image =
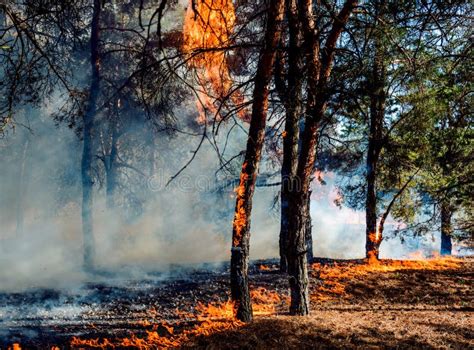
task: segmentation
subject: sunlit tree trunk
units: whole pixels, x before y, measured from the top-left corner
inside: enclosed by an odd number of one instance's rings
[[[94,0],[92,19],[91,25],[90,46],[91,81],[89,89],[89,93],[86,110],[83,117],[83,149],[81,167],[82,187],[83,191],[82,204],[83,251],[84,257],[84,267],[87,271],[93,269],[94,263],[94,251],[93,220],[92,216],[93,194],[92,162],[93,156],[93,126],[97,108],[97,103],[100,87],[100,79],[99,34],[99,24],[101,8],[101,0]]]
[[[384,62],[385,55],[381,38],[381,33],[375,33],[374,38],[374,44],[375,48],[372,75],[370,98],[370,121],[366,167],[366,182],[367,186],[366,203],[366,258],[370,261],[375,261],[379,259],[379,248],[382,240],[381,233],[377,229],[377,199],[376,186],[377,170],[383,139],[383,125],[385,113],[385,100],[386,98],[385,85],[386,66]],[[383,0],[379,5],[379,13],[383,6]]]
[[[441,240],[440,255],[452,255],[452,238],[453,229],[451,221],[452,215],[452,211],[449,205],[449,203],[443,202],[440,209],[441,213]]]
[[[240,321],[248,322],[252,320],[252,309],[249,290],[248,277],[249,244],[250,236],[250,216],[252,209],[252,201],[264,139],[268,102],[269,86],[272,74],[272,69],[275,58],[277,45],[280,39],[280,26],[283,16],[283,0],[270,1],[268,12],[264,46],[261,53],[258,64],[253,95],[252,113],[245,157],[240,176],[240,183],[238,188],[232,234],[232,250],[230,275],[232,300],[234,303],[236,316]]]
[[[297,4],[295,0],[286,0],[286,10],[288,18],[289,32],[288,63],[288,83],[285,89],[283,98],[286,111],[285,122],[285,130],[283,136],[283,159],[281,173],[281,222],[279,242],[280,256],[280,269],[283,273],[287,271],[287,254],[288,236],[289,194],[291,179],[295,176],[297,163],[298,151],[298,136],[299,130],[298,126],[301,113],[302,87],[301,62],[301,30],[298,18]]]
[[[320,71],[319,42],[315,36],[315,25],[313,15],[313,5],[311,0],[298,0],[298,15],[302,24],[304,44],[303,48],[306,58],[308,87],[306,113],[303,129],[301,133],[296,174],[292,178],[289,193],[288,241],[287,252],[288,269],[290,292],[290,313],[296,315],[309,315],[309,281],[307,267],[306,234],[306,213],[305,209],[308,199],[312,170],[314,166],[316,147],[320,116],[313,115],[316,99]]]
[[[369,261],[378,260],[379,258],[379,244],[381,239],[380,234],[382,233],[377,231],[377,207],[376,184],[376,175],[378,158],[378,154],[373,137],[369,136],[369,142],[367,159],[366,172],[367,191],[366,200],[366,257]]]
[[[307,267],[307,246],[305,234],[308,221],[305,214],[309,213],[307,207],[310,194],[310,185],[316,157],[316,147],[318,139],[320,123],[323,119],[326,110],[328,97],[327,90],[327,84],[330,76],[332,63],[334,58],[336,44],[349,17],[358,2],[354,0],[345,2],[340,12],[335,19],[323,49],[320,53],[319,40],[315,25],[313,11],[313,2],[309,0],[298,0],[300,20],[303,26],[304,48],[307,59],[307,70],[308,88],[305,124],[300,146],[296,175],[292,180],[289,196],[289,207],[290,207],[287,256],[288,260],[288,270],[291,300],[290,305],[290,313],[296,315],[307,315],[310,309],[309,300],[309,283]]]

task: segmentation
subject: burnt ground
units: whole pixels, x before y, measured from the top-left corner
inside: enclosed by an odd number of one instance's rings
[[[463,259],[453,264],[428,266],[420,264],[396,266],[386,269],[382,267],[368,270],[358,261],[338,261],[318,258],[311,271],[311,289],[312,311],[310,317],[291,317],[286,314],[288,293],[286,277],[278,272],[272,261],[254,262],[251,266],[251,288],[258,292],[255,322],[248,325],[231,323],[223,330],[203,331],[176,343],[185,348],[245,348],[249,349],[286,348],[347,348],[376,349],[380,348],[427,349],[453,348],[458,349],[474,349],[473,321],[474,297],[472,289],[474,278],[474,259]],[[219,268],[182,270],[178,273],[162,277],[107,283],[90,283],[75,291],[39,290],[20,293],[0,293],[0,350],[17,343],[24,349],[70,348],[74,335],[83,339],[98,339],[97,344],[122,344],[118,339],[131,337],[144,338],[152,331],[164,337],[172,336],[166,325],[172,325],[178,334],[194,327],[202,321],[199,317],[191,317],[198,312],[196,305],[228,301],[228,269],[224,266]],[[160,342],[149,343],[149,348],[158,348]],[[105,337],[111,342],[101,342]]]

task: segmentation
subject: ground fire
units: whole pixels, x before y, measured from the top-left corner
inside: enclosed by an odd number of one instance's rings
[[[197,293],[186,287],[186,281],[182,280],[170,284],[159,282],[154,286],[153,297],[145,297],[141,302],[151,304],[157,297],[160,302],[158,308],[153,307],[141,311],[128,307],[129,300],[116,299],[110,304],[106,303],[100,306],[106,308],[90,318],[83,316],[73,321],[64,320],[53,326],[42,329],[43,334],[54,334],[58,328],[63,331],[62,342],[54,346],[55,337],[47,338],[50,349],[60,348],[65,341],[71,348],[138,348],[143,349],[193,347],[227,347],[237,336],[242,347],[262,346],[264,341],[254,338],[245,339],[248,325],[235,319],[232,302],[228,300],[217,301],[224,293],[226,283],[223,273],[209,271],[187,276],[192,283],[198,283]],[[421,260],[383,260],[376,264],[367,265],[363,260],[344,261],[340,260],[316,259],[311,266],[310,274],[313,284],[310,294],[314,310],[309,322],[323,314],[333,313],[340,309],[338,317],[356,317],[362,310],[367,309],[376,314],[402,307],[408,310],[397,314],[399,320],[411,324],[417,332],[416,320],[411,320],[411,313],[415,311],[422,317],[438,312],[444,314],[447,329],[456,326],[456,320],[463,319],[469,323],[472,300],[470,285],[473,280],[471,259],[435,257]],[[264,328],[267,322],[289,321],[285,317],[289,301],[283,275],[269,263],[260,262],[251,267],[252,275],[251,297],[254,304],[255,326],[262,325],[262,332],[277,332]],[[369,336],[375,341],[388,344],[394,339],[381,337],[362,331],[350,339],[338,340],[341,347],[363,346]],[[130,319],[136,319],[135,323],[114,325],[117,316],[124,311]],[[166,301],[170,293],[180,300],[181,310]],[[24,344],[24,348],[38,347],[44,348],[48,343],[31,341]],[[326,320],[313,331],[323,334],[330,320]],[[429,341],[435,341],[437,337],[436,333],[423,335]],[[344,330],[339,330],[334,334],[338,337],[344,336]],[[11,349],[22,349],[22,344],[14,344]],[[435,285],[449,282],[449,289],[444,285]],[[282,348],[287,342],[296,340],[283,340]],[[443,340],[444,344],[456,334]],[[68,336],[75,333],[84,335]],[[205,281],[209,286],[200,284]]]
[[[472,112],[473,83],[472,2],[459,1],[257,0],[78,0],[74,1],[0,0],[0,350],[45,349],[473,349],[474,228],[474,135]]]

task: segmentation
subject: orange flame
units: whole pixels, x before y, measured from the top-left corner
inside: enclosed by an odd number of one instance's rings
[[[73,337],[70,343],[72,348],[99,348],[104,349],[129,347],[142,349],[171,348],[178,348],[184,344],[190,345],[196,337],[209,335],[214,333],[237,328],[245,324],[234,318],[233,305],[232,301],[229,300],[224,302],[206,304],[198,303],[193,313],[188,312],[184,312],[177,310],[176,314],[180,320],[175,323],[174,326],[166,322],[160,323],[154,326],[152,330],[146,330],[146,335],[142,337],[132,334],[128,337],[114,340],[108,339],[82,339],[77,337]],[[281,297],[274,291],[269,291],[262,287],[251,291],[251,297],[253,302],[255,315],[267,315],[274,314],[278,305],[286,301],[287,297]],[[185,328],[189,321],[194,324],[193,320],[197,320],[199,323],[190,328],[182,330],[175,329],[180,326]],[[159,327],[166,331],[164,335],[160,335],[158,331]]]
[[[311,294],[311,301],[318,302],[347,296],[346,289],[346,281],[353,279],[357,276],[364,276],[377,272],[382,273],[406,270],[426,270],[430,271],[441,270],[446,270],[458,268],[463,261],[452,257],[435,257],[435,258],[419,260],[383,260],[379,261],[375,264],[369,262],[369,264],[343,264],[323,265],[319,263],[312,264],[312,270],[319,273],[319,277],[324,282],[316,291]],[[419,255],[413,255],[419,258]]]
[[[197,316],[190,313],[180,312],[176,313],[183,319],[195,319],[202,322],[190,329],[186,329],[180,332],[175,331],[174,327],[165,322],[155,325],[152,330],[146,330],[146,336],[142,338],[132,333],[128,338],[123,338],[113,341],[107,338],[101,339],[82,339],[77,337],[73,337],[70,343],[73,348],[78,347],[99,348],[103,349],[129,347],[143,349],[154,349],[161,348],[165,349],[172,348],[177,348],[183,344],[188,343],[195,337],[203,335],[205,336],[217,332],[228,329],[233,329],[244,324],[239,321],[235,320],[233,316],[233,306],[232,302],[228,301],[227,302],[205,305],[199,302],[195,309]],[[160,335],[158,331],[159,326],[166,331],[166,335]],[[178,326],[182,323],[178,322]]]
[[[247,216],[245,208],[245,201],[244,196],[246,187],[246,183],[248,179],[248,175],[245,171],[247,163],[243,162],[239,186],[235,190],[237,197],[237,202],[233,225],[234,225],[235,235],[233,239],[233,246],[235,247],[239,246],[241,241],[242,235],[242,229],[246,226],[247,222]]]
[[[382,237],[381,232],[380,232],[378,227],[377,227],[375,232],[371,232],[368,237],[370,241],[371,242],[375,245],[378,246],[380,245],[382,241]],[[379,263],[379,259],[377,257],[375,252],[371,251],[369,253],[368,260],[369,264],[377,264]]]
[[[22,349],[20,344],[18,343],[13,343],[11,347],[7,347],[7,350],[20,350]],[[52,350],[60,350],[60,348],[56,346],[52,346],[51,349]]]
[[[199,302],[195,310],[199,313],[197,317],[198,321],[205,321],[219,319],[233,319],[234,315],[233,310],[233,303],[229,300],[227,301],[216,305],[212,304],[205,305]]]
[[[183,29],[183,50],[189,57],[187,62],[189,66],[195,70],[198,84],[202,89],[198,94],[198,107],[199,113],[198,122],[203,123],[207,120],[205,110],[210,110],[213,114],[217,114],[217,110],[212,102],[215,98],[222,99],[231,93],[232,80],[227,63],[225,47],[229,45],[231,35],[235,22],[235,12],[232,0],[202,0],[194,2],[190,0],[185,18]],[[242,96],[237,92],[231,96],[234,103],[242,102]],[[212,99],[210,92],[214,95]]]
[[[288,302],[288,298],[280,296],[276,291],[270,291],[262,287],[250,291],[250,295],[253,303],[253,309],[254,315],[272,315],[277,313],[277,307]]]

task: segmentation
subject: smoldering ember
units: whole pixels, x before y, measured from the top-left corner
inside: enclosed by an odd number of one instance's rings
[[[0,0],[0,349],[320,349],[473,349],[474,216],[473,5],[472,1],[301,0]]]

